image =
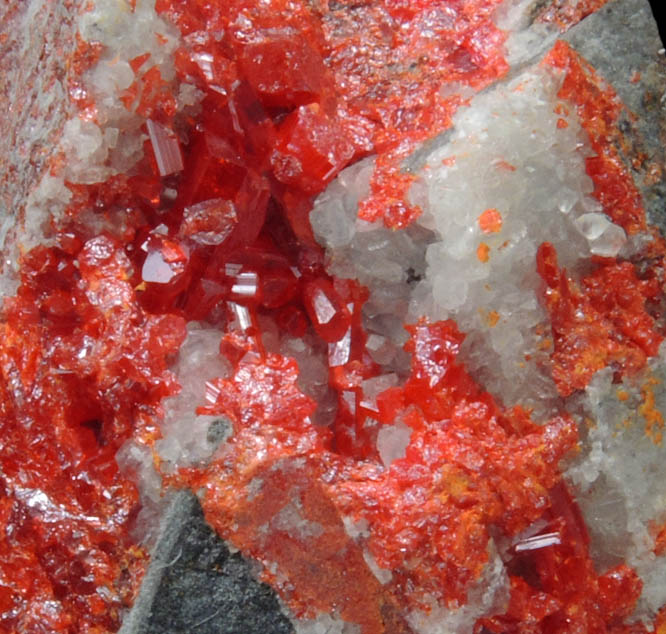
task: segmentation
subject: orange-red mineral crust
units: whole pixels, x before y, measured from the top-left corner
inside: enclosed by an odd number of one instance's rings
[[[121,245],[103,235],[82,244],[72,235],[63,237],[59,247],[34,249],[23,261],[21,284],[15,297],[5,301],[2,314],[0,360],[0,431],[2,438],[0,461],[2,496],[0,504],[0,632],[104,632],[118,629],[122,610],[131,604],[143,571],[145,553],[133,543],[128,531],[139,504],[135,485],[117,468],[116,453],[125,440],[133,436],[147,439],[156,433],[152,419],[160,410],[160,400],[178,387],[168,368],[168,359],[184,340],[184,322],[180,317],[148,315],[139,308],[129,282],[130,263]]]
[[[660,285],[657,279],[640,280],[637,276],[634,265],[629,262],[604,261],[595,272],[583,277],[581,287],[558,268],[556,250],[548,243],[543,243],[537,252],[537,269],[545,284],[545,304],[549,314],[554,342],[552,374],[561,396],[569,396],[576,390],[583,389],[598,370],[610,366],[618,375],[635,373],[645,366],[648,357],[656,355],[663,336],[656,331],[654,318],[645,310],[649,300],[656,301],[660,293]]]
[[[617,124],[622,105],[614,90],[600,77],[589,64],[564,41],[558,40],[543,62],[557,69],[565,75],[558,97],[575,104],[582,127],[587,133],[594,155],[586,158],[586,170],[595,185],[594,195],[602,205],[604,211],[613,222],[623,227],[629,235],[647,229],[645,214],[640,194],[627,167],[624,163],[616,146],[621,143],[621,137]]]

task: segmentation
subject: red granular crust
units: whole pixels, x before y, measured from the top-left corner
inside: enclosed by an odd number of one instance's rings
[[[646,304],[657,299],[662,291],[656,279],[639,280],[634,265],[629,262],[605,261],[593,272],[583,277],[580,284],[576,284],[566,273],[558,268],[557,255],[552,244],[543,243],[537,253],[537,270],[545,283],[544,300],[550,319],[554,343],[552,376],[561,395],[568,396],[577,390],[584,389],[597,370],[611,366],[618,376],[634,374],[645,366],[648,358],[656,355],[664,337],[659,333],[654,319],[646,309]]]
[[[552,0],[549,4],[539,11],[536,17],[536,21],[547,23],[553,23],[562,31],[566,31],[586,17],[603,7],[610,0]]]
[[[558,96],[574,104],[582,126],[587,133],[594,155],[586,159],[586,169],[595,186],[594,195],[602,205],[605,213],[629,234],[645,231],[647,226],[644,209],[639,191],[617,148],[622,146],[621,134],[617,126],[619,115],[623,107],[614,90],[603,81],[589,64],[564,41],[559,40],[542,62],[563,72],[564,78]]]

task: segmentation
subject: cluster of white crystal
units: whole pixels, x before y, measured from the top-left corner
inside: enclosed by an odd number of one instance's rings
[[[142,91],[151,88],[143,83],[142,74],[155,66],[173,94],[177,96],[177,108],[179,112],[195,111],[201,95],[193,86],[178,82],[172,57],[180,41],[180,33],[155,12],[155,0],[137,0],[134,10],[128,0],[95,0],[79,15],[78,34],[85,42],[102,44],[100,59],[82,76],[82,89],[95,103],[94,119],[84,112],[75,115],[65,123],[57,150],[68,158],[54,174],[46,173],[37,187],[29,195],[26,206],[26,226],[20,240],[26,249],[43,242],[44,228],[52,217],[59,218],[72,196],[64,183],[92,184],[103,182],[115,174],[126,173],[143,157],[145,141],[151,138],[159,158],[162,145],[167,163],[178,166],[180,157],[177,145],[160,127],[136,112]],[[136,98],[127,105],[123,98],[135,83],[138,88]],[[143,55],[149,55],[135,73],[129,62]],[[153,135],[146,134],[146,125],[153,124]],[[93,224],[102,221],[91,216],[89,220]]]
[[[519,403],[534,409],[538,419],[551,414],[560,404],[548,367],[549,347],[544,334],[549,332],[547,315],[539,300],[540,280],[536,271],[536,250],[545,240],[555,244],[561,264],[574,274],[593,255],[617,256],[625,246],[625,232],[602,214],[600,204],[590,196],[594,186],[585,172],[584,159],[589,152],[587,139],[570,108],[556,99],[560,78],[546,69],[533,69],[505,85],[477,96],[454,117],[454,128],[445,143],[431,153],[409,195],[424,211],[417,224],[402,231],[387,230],[381,223],[367,223],[357,218],[358,200],[366,195],[372,167],[371,158],[345,170],[316,201],[310,218],[317,238],[327,249],[329,271],[339,277],[357,278],[371,290],[365,310],[369,353],[390,372],[405,373],[407,360],[401,348],[407,336],[401,324],[425,315],[435,319],[453,318],[467,335],[462,357],[476,378],[507,405]],[[501,215],[501,229],[485,234],[479,219],[487,209]]]
[[[207,380],[227,376],[231,367],[219,351],[221,333],[217,329],[203,327],[196,322],[189,322],[188,327],[188,335],[179,352],[178,361],[172,368],[181,387],[181,392],[163,401],[164,417],[161,429],[162,438],[156,442],[156,450],[162,461],[161,469],[168,472],[176,467],[196,465],[206,461],[230,432],[230,423],[219,417],[196,414],[196,408],[205,402],[205,384]]]
[[[556,389],[550,377],[547,359],[549,351],[543,332],[549,333],[548,318],[538,298],[541,282],[536,270],[536,251],[546,240],[556,247],[560,264],[573,274],[595,254],[617,257],[626,240],[623,230],[602,214],[600,204],[590,195],[594,187],[585,170],[584,159],[589,152],[587,138],[570,106],[558,102],[559,77],[547,69],[535,69],[496,89],[478,96],[454,118],[453,138],[446,145],[432,153],[412,193],[425,212],[418,222],[436,233],[438,239],[427,248],[427,276],[413,295],[412,312],[414,318],[425,311],[433,318],[453,318],[468,336],[462,353],[467,366],[488,389],[508,405],[519,403],[533,408],[539,417],[551,414],[558,405]],[[490,208],[501,215],[501,228],[495,232],[484,232],[480,217]]]
[[[666,381],[666,350],[652,360],[644,373],[615,385],[610,369],[601,370],[593,378],[580,401],[580,411],[587,424],[581,457],[567,471],[567,477],[579,493],[578,500],[591,537],[592,556],[601,572],[623,561],[633,567],[645,583],[635,616],[650,621],[666,601],[666,567],[663,556],[655,555],[655,531],[666,524],[666,494],[663,489],[666,478],[666,464],[663,445],[659,437],[663,423],[662,412],[666,412],[666,391],[662,388]]]

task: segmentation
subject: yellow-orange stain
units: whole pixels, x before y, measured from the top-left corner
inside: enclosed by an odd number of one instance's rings
[[[650,377],[641,388],[641,393],[643,400],[637,411],[645,419],[645,433],[655,444],[660,445],[662,441],[663,435],[664,420],[663,415],[657,407],[653,387],[660,382],[653,377]]]
[[[500,317],[498,312],[494,310],[486,311],[482,309],[479,309],[479,313],[481,317],[487,326],[492,327],[496,326],[499,321]]]
[[[478,246],[476,254],[480,262],[486,263],[489,261],[489,257],[490,247],[486,243],[482,242]]]
[[[629,394],[626,390],[619,388],[616,393],[617,399],[623,402],[627,401],[629,398]]]
[[[495,208],[488,208],[479,216],[478,221],[479,226],[482,232],[488,234],[499,232],[502,228],[503,220],[501,213]]]

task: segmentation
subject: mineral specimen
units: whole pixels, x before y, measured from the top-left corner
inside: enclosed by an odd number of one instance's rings
[[[3,9],[3,65],[13,145],[3,155],[3,293],[0,348],[0,630],[8,632],[106,632],[143,630],[132,606],[155,541],[170,489],[195,491],[209,525],[274,588],[297,633],[662,633],[666,627],[666,508],[663,501],[664,291],[666,243],[645,214],[645,201],[660,181],[663,154],[646,155],[635,120],[611,86],[560,33],[626,6],[644,16],[641,0],[587,1],[469,0],[267,1],[132,0],[41,3]],[[190,624],[192,632],[226,618],[221,607]],[[20,57],[39,30],[44,33],[44,55]],[[42,81],[32,89],[11,85],[23,72]],[[656,56],[645,69],[663,79]]]

